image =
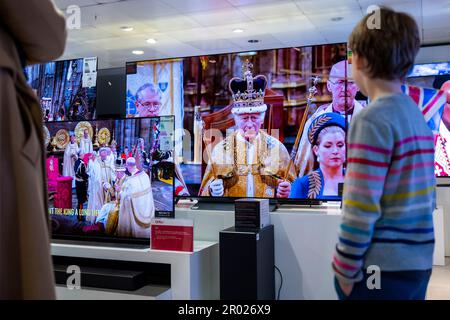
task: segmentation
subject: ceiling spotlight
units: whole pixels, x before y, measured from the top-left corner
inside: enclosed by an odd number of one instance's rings
[[[233,29],[233,33],[242,33],[245,31],[243,29],[237,28],[235,29]]]
[[[156,44],[157,42],[157,40],[153,38],[150,38],[146,40],[147,43],[152,44]]]
[[[120,29],[125,32],[130,32],[134,30],[134,28],[130,26],[122,26]]]
[[[236,54],[239,56],[252,56],[257,55],[257,52],[253,51],[249,51],[251,52],[243,52]]]
[[[343,17],[334,17],[330,19],[332,20],[330,21],[336,22],[340,21],[344,19]]]
[[[253,39],[248,40],[249,43],[257,43],[261,40]]]
[[[135,50],[131,52],[135,55],[143,55],[144,53],[144,51],[140,50]]]

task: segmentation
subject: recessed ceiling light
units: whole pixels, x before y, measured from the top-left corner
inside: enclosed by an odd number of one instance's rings
[[[249,51],[251,52],[243,52],[236,54],[239,56],[252,56],[257,55],[257,52],[253,51]]]
[[[153,38],[150,38],[146,40],[147,43],[152,44],[156,44],[157,42],[157,40]]]
[[[253,39],[248,40],[249,43],[257,43],[261,40]]]
[[[130,26],[122,26],[120,29],[125,32],[130,32],[134,30],[134,28]]]
[[[334,22],[337,22],[343,20],[343,17],[334,17],[330,19]]]
[[[242,33],[245,31],[243,29],[237,28],[235,29],[233,29],[233,33]]]
[[[131,52],[135,55],[143,55],[144,53],[144,51],[140,50],[134,50]]]

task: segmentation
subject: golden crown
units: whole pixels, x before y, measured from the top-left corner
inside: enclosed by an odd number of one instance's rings
[[[233,108],[241,113],[246,112],[252,113],[253,112],[263,112],[267,109],[264,103],[265,90],[268,82],[266,77],[262,75],[254,76],[252,74],[253,64],[247,60],[243,66],[243,78],[236,77],[231,79],[229,83],[229,88],[232,94],[233,102]]]

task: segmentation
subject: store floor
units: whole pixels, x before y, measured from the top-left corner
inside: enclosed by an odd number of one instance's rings
[[[450,300],[450,258],[446,258],[446,266],[439,266],[433,267],[433,271],[428,288],[427,295],[427,300]]]

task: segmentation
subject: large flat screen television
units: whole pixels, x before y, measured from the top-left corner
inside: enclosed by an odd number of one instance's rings
[[[409,87],[407,91],[419,105],[422,110],[427,121],[435,136],[435,173],[438,178],[450,177],[450,105],[447,100],[445,91],[450,90],[450,62],[439,62],[435,63],[417,64],[409,74],[406,83]]]
[[[126,242],[140,242],[149,243],[150,231],[150,222],[153,217],[174,217],[174,116],[163,116],[135,119],[48,122],[44,125],[45,145],[47,152],[46,162],[48,178],[49,212],[54,238],[72,238]]]
[[[51,62],[43,64],[39,64],[26,67],[25,72],[29,84],[36,93],[40,101],[44,121],[73,121],[90,120],[96,118],[97,80],[97,57],[90,58],[81,58],[77,59]]]
[[[358,101],[358,89],[349,76],[351,68],[347,61],[347,47],[345,43],[234,53],[160,60],[132,62],[127,63],[127,95],[126,112],[129,117],[171,114],[176,116],[176,196],[182,197],[218,199],[251,198],[276,198],[280,201],[340,200],[338,187],[343,180],[346,163],[345,134],[353,115],[365,108],[366,100]],[[304,119],[309,91],[314,91],[311,105]],[[324,181],[331,171],[338,173],[332,181]],[[318,80],[314,86],[313,77]]]

